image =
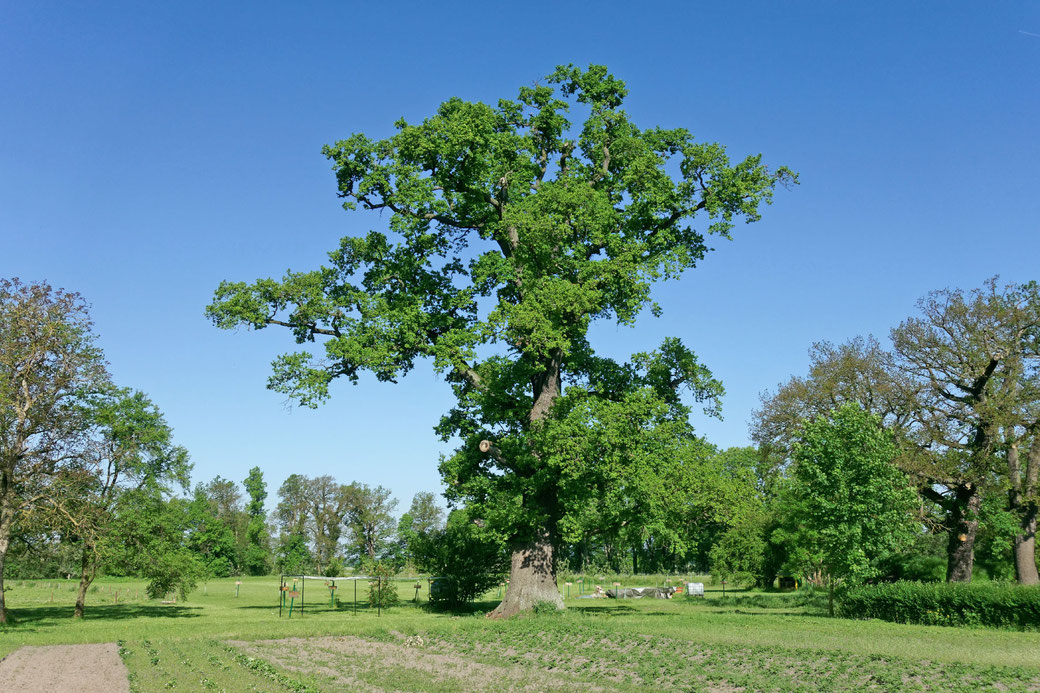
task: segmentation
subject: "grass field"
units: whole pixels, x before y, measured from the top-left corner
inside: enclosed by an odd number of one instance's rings
[[[357,615],[352,608],[352,583],[341,583],[338,606],[329,606],[329,593],[320,582],[308,581],[304,613],[278,615],[277,578],[244,578],[237,598],[233,579],[213,581],[193,594],[187,603],[166,604],[145,600],[141,582],[104,580],[89,594],[86,618],[78,623],[71,619],[74,583],[59,581],[12,581],[7,596],[16,624],[0,631],[0,658],[20,646],[119,641],[133,690],[319,691],[348,689],[425,691],[526,689],[531,690],[777,690],[1040,690],[1040,633],[930,627],[827,618],[822,599],[796,594],[730,592],[726,597],[709,585],[707,598],[695,600],[584,600],[572,586],[567,612],[492,623],[481,616],[494,605],[495,591],[465,614],[431,613],[420,607],[427,591],[424,583],[419,606],[412,603],[413,583],[398,584],[403,604],[379,615],[366,606],[367,584],[359,584]],[[655,584],[651,577],[630,584]]]

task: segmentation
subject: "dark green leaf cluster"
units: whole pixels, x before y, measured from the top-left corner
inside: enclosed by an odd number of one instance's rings
[[[838,614],[847,618],[875,618],[894,622],[954,626],[978,625],[1030,630],[1040,629],[1040,587],[1028,587],[996,583],[936,583],[896,582],[855,587],[848,590],[839,599]]]
[[[896,448],[878,416],[868,413],[857,404],[846,404],[830,414],[804,423],[801,435],[794,449],[795,462],[781,501],[782,527],[774,532],[774,541],[787,545],[790,570],[795,574],[808,574],[820,569],[832,578],[860,581],[877,575],[879,560],[908,546],[920,528],[915,526],[916,495],[908,477],[895,466]]]
[[[416,566],[422,572],[436,577],[436,583],[431,589],[429,602],[436,607],[457,607],[485,593],[504,579],[509,567],[509,558],[506,544],[481,521],[479,525],[464,508],[452,512],[445,527],[415,533],[409,543]]]
[[[396,584],[393,579],[396,573],[395,568],[388,563],[381,561],[377,561],[367,566],[366,571],[370,575],[368,600],[370,607],[386,609],[398,605],[400,600]]]

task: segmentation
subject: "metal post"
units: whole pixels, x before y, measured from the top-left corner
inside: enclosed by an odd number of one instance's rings
[[[284,574],[280,574],[279,585],[280,602],[279,605],[279,619],[282,615],[282,610],[284,603],[284,597],[285,593],[283,588],[284,586]]]
[[[354,584],[354,593],[353,612],[356,617],[357,610],[357,580],[356,575],[352,580]]]
[[[305,576],[301,576],[301,604],[300,615],[302,616],[305,599],[305,588],[306,580]]]

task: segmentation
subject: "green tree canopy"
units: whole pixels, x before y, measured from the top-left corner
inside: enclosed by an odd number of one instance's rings
[[[396,123],[397,132],[384,140],[357,134],[324,149],[334,168],[345,207],[388,212],[389,231],[344,238],[325,267],[252,283],[223,282],[207,312],[218,327],[288,327],[300,344],[324,341],[322,356],[303,350],[276,358],[269,387],[312,407],[327,399],[331,382],[342,376],[355,382],[363,370],[389,382],[406,374],[419,358],[428,358],[453,388],[458,404],[441,421],[438,432],[461,441],[458,451],[442,468],[452,502],[464,502],[474,515],[497,514],[514,550],[511,584],[497,615],[509,615],[541,601],[559,602],[552,549],[568,504],[560,492],[567,475],[586,466],[580,459],[564,468],[559,437],[571,424],[552,425],[585,409],[594,417],[625,401],[635,408],[666,408],[681,417],[680,393],[684,388],[715,411],[721,389],[704,366],[677,339],[623,364],[597,355],[586,335],[593,321],[608,319],[629,326],[651,302],[651,286],[658,280],[678,277],[706,256],[709,234],[728,238],[737,221],[756,221],[777,184],[795,180],[787,167],[770,171],[756,155],[732,164],[721,144],[699,141],[687,129],[638,128],[622,107],[628,88],[602,66],[560,66],[540,84],[520,88],[517,98],[490,105],[451,98],[420,124]],[[566,382],[574,391],[563,406],[555,407]]]
[[[78,294],[54,289],[45,283],[24,284],[18,280],[0,279],[0,625],[7,622],[3,581],[5,561],[15,522],[23,511],[53,496],[49,487],[56,473],[71,464],[76,464],[85,450],[91,423],[86,398],[111,388],[101,350],[96,345],[87,306]]]
[[[858,404],[845,404],[826,417],[821,416],[805,423],[801,436],[794,449],[794,464],[787,493],[785,528],[778,531],[792,547],[792,554],[804,562],[806,555],[816,560],[833,585],[834,578],[861,581],[877,574],[877,561],[910,545],[919,528],[915,524],[916,496],[909,478],[893,464],[897,451],[890,433],[883,428],[879,417],[863,410]]]
[[[243,483],[249,497],[246,509],[249,518],[246,531],[246,550],[242,561],[245,571],[251,575],[267,575],[271,568],[270,536],[267,529],[264,502],[267,496],[266,485],[260,467],[252,467]]]
[[[86,594],[100,564],[122,538],[113,533],[113,515],[122,495],[131,491],[145,490],[162,495],[171,491],[171,486],[188,487],[191,465],[187,451],[173,442],[173,432],[161,412],[143,392],[115,388],[92,399],[88,412],[93,431],[90,444],[74,465],[66,469],[64,474],[55,477],[55,485],[63,484],[61,493],[53,494],[49,501],[54,528],[64,527],[67,536],[77,538],[81,543],[80,580],[74,615],[81,618],[84,614]]]

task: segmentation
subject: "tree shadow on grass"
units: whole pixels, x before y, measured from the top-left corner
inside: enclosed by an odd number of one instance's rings
[[[87,604],[84,616],[84,621],[103,620],[123,620],[160,617],[165,618],[195,618],[201,615],[202,607],[194,606],[133,604],[117,605],[93,605]],[[74,607],[65,605],[57,606],[17,607],[9,609],[9,614],[12,618],[12,626],[16,628],[23,625],[56,625],[73,620]]]
[[[336,607],[332,607],[325,601],[316,603],[305,602],[303,609],[306,613],[340,613],[353,612],[355,608],[354,603],[350,601],[337,603]],[[426,612],[428,608],[425,602],[418,604],[408,601],[402,601],[401,603],[383,610],[395,613],[410,612]],[[276,603],[269,605],[250,605],[234,606],[235,609],[250,610],[278,610],[280,606]],[[366,602],[359,601],[356,606],[356,610],[359,614],[363,612],[377,613],[377,607],[370,605]],[[294,614],[301,610],[301,605],[297,603],[293,605]],[[282,606],[283,613],[287,613],[290,607],[288,603]]]
[[[593,615],[618,615],[616,616],[639,614],[644,614],[648,612],[614,601],[601,600],[601,603],[593,604],[568,605],[568,609],[578,613]]]
[[[772,616],[817,617],[823,615],[827,613],[809,613],[803,610],[799,611],[788,609],[773,609],[753,611],[737,608],[732,613],[749,616]]]

